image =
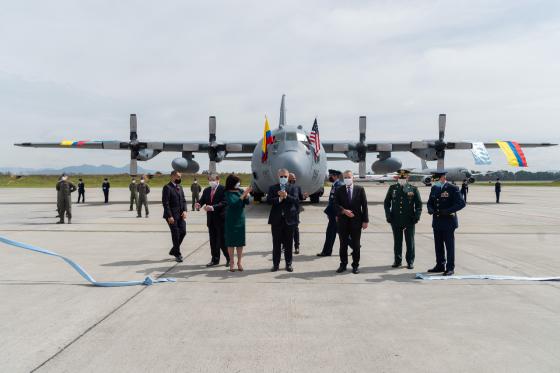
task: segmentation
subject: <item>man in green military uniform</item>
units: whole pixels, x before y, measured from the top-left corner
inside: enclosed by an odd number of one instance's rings
[[[136,180],[134,177],[129,185],[130,197],[130,206],[129,211],[133,211],[133,206],[137,206],[138,200],[138,193],[137,189]]]
[[[195,205],[199,202],[200,198],[200,194],[202,190],[201,186],[198,184],[198,180],[195,176],[193,183],[192,183],[190,188],[192,195],[192,211],[194,211],[196,206]],[[197,212],[200,209],[196,209]]]
[[[402,255],[403,233],[406,241],[406,260],[408,269],[414,269],[413,265],[415,257],[415,248],[414,243],[415,225],[419,220],[421,216],[422,204],[418,188],[408,183],[408,179],[410,171],[405,169],[398,170],[399,175],[398,182],[390,186],[384,201],[384,205],[387,222],[391,224],[394,238],[394,262],[392,266],[394,268],[400,267],[402,263]]]
[[[142,177],[139,184],[137,186],[138,197],[137,208],[137,217],[140,218],[141,216],[142,206],[144,206],[145,210],[145,216],[147,219],[149,215],[148,202],[147,196],[150,192],[150,189],[146,182],[144,178]]]
[[[71,211],[71,193],[77,190],[75,185],[69,181],[67,175],[63,175],[56,185],[57,195],[57,207],[60,220],[56,224],[65,224],[64,219],[65,213],[67,218],[68,224],[71,224],[71,220],[72,216]]]

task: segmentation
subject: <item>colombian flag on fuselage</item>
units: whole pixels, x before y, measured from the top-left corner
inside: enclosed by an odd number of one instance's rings
[[[527,167],[527,163],[526,158],[521,148],[517,142],[511,141],[496,141],[496,142],[507,157],[508,163],[509,165],[519,167]]]
[[[262,146],[262,155],[261,160],[262,162],[266,162],[268,157],[268,145],[273,143],[273,139],[267,117],[265,117],[265,123],[263,135]]]

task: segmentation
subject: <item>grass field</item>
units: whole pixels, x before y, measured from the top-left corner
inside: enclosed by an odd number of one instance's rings
[[[0,188],[45,188],[52,187],[54,188],[59,177],[58,175],[38,175],[18,176],[0,175]],[[86,188],[90,188],[101,187],[104,175],[74,175],[69,177],[69,180],[76,184],[78,183],[78,178],[82,177]],[[130,176],[125,173],[120,175],[113,175],[107,176],[112,187],[128,187],[131,180]],[[208,185],[206,175],[184,175],[182,183],[188,187],[191,185],[195,176],[203,187]],[[149,182],[150,186],[157,187],[168,183],[170,179],[169,175],[153,175]],[[247,185],[250,183],[252,175],[248,174],[237,174],[241,179],[241,185]],[[223,183],[228,174],[221,174],[222,182]]]

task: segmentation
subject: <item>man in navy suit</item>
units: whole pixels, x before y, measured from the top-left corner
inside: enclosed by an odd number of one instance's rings
[[[361,246],[360,241],[362,229],[367,229],[369,222],[367,199],[364,188],[358,185],[353,185],[353,174],[350,170],[343,173],[344,179],[344,185],[339,187],[336,191],[334,200],[337,217],[340,246],[339,257],[340,255],[340,265],[336,272],[341,273],[346,271],[348,262],[348,247],[351,240],[353,248],[352,257],[352,271],[355,275],[359,273],[360,250]]]
[[[333,247],[335,242],[338,229],[337,228],[337,211],[336,211],[334,202],[336,189],[342,185],[343,185],[342,176],[341,172],[333,169],[329,169],[329,180],[332,184],[332,185],[327,206],[324,211],[328,218],[328,224],[326,229],[325,240],[322,251],[316,255],[319,257],[331,256]]]
[[[211,252],[211,260],[206,266],[210,267],[218,265],[220,261],[220,250],[226,260],[226,267],[229,267],[230,258],[226,247],[224,238],[225,212],[224,188],[220,183],[220,178],[218,174],[210,174],[208,177],[209,187],[205,188],[199,201],[195,203],[195,207],[198,211],[203,205],[207,215],[207,225],[209,233],[209,237]]]
[[[173,245],[172,249],[170,250],[169,254],[175,257],[177,262],[182,262],[183,258],[180,250],[180,246],[186,234],[186,227],[187,207],[183,189],[181,186],[181,174],[174,170],[171,174],[171,181],[163,187],[162,193],[163,217],[166,221],[170,229]]]
[[[273,266],[271,271],[278,271],[281,258],[282,245],[284,248],[284,254],[286,265],[286,271],[293,272],[292,261],[293,238],[295,228],[298,224],[298,220],[300,200],[298,189],[288,183],[289,171],[281,168],[278,172],[278,177],[279,183],[271,186],[268,191],[267,198],[267,202],[272,205],[268,222],[271,226],[273,242]]]
[[[436,260],[436,266],[427,271],[432,273],[443,272],[443,276],[449,276],[454,274],[455,262],[455,242],[454,233],[458,226],[457,212],[465,207],[465,202],[457,187],[447,182],[445,170],[439,170],[433,174],[434,184],[431,189],[429,198],[427,204],[428,213],[433,216],[433,220],[432,225],[434,237]]]

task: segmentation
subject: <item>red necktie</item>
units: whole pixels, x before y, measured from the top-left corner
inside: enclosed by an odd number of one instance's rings
[[[210,202],[213,203],[213,199],[215,192],[215,188],[212,188],[211,191]]]

